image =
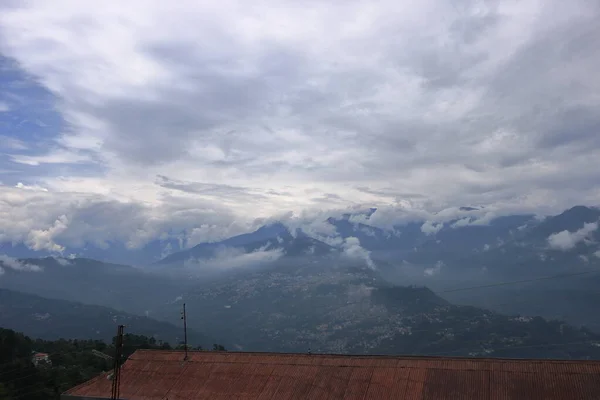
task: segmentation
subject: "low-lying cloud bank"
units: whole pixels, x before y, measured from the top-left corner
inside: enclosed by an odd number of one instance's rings
[[[27,263],[4,254],[0,254],[0,275],[3,275],[5,273],[5,269],[11,269],[15,271],[36,272],[42,271],[44,269],[37,265]]]
[[[251,252],[245,252],[241,249],[232,248],[228,247],[224,247],[217,249],[214,256],[206,259],[198,259],[192,258],[184,262],[184,267],[187,271],[201,273],[226,271],[235,269],[250,268],[271,263],[281,258],[284,254],[281,249],[267,250],[265,245],[265,248],[261,248]]]
[[[566,230],[550,235],[547,240],[550,248],[556,250],[567,251],[575,248],[577,244],[582,243],[591,244],[592,240],[591,235],[598,230],[598,221],[593,223],[587,223],[580,229],[574,232]]]

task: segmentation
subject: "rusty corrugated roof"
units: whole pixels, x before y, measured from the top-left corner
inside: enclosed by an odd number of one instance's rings
[[[201,399],[277,400],[294,399],[386,399],[429,400],[494,399],[600,400],[600,361],[522,360],[421,357],[360,356],[221,352],[190,352],[187,362],[183,360],[183,352],[176,351],[138,350],[123,365],[121,375],[121,397],[130,400],[178,400]],[[72,389],[64,394],[74,397],[110,397],[112,383],[105,374]]]

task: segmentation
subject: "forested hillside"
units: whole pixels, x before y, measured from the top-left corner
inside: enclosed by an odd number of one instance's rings
[[[110,356],[114,355],[114,345],[98,340],[67,340],[63,339],[52,341],[34,339],[9,329],[0,328],[0,400],[58,400],[61,393],[72,387],[88,380],[102,372],[112,369],[112,361],[94,354],[94,350]],[[125,334],[124,339],[123,354],[125,359],[138,349],[172,349],[171,345],[145,336],[132,334]],[[33,354],[40,352],[49,354],[49,362],[42,362],[35,366],[32,361]],[[222,346],[214,344],[213,349],[224,350]]]

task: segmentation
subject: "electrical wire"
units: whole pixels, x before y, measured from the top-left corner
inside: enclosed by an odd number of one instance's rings
[[[490,284],[448,289],[436,291],[433,292],[437,294],[450,293],[462,291],[503,286],[515,284],[535,282],[554,279],[565,278],[569,277],[585,275],[593,273],[598,273],[600,270],[595,269],[593,270],[589,270],[572,273],[559,274],[528,279],[500,282]]]

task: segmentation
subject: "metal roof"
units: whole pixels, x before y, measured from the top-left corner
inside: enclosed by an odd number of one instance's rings
[[[600,361],[521,360],[424,357],[354,356],[337,355],[221,352],[190,352],[186,362],[182,351],[139,350],[126,361],[121,370],[121,398],[129,400],[167,400],[209,399],[268,400],[303,399],[401,399],[410,400],[513,399],[577,400],[600,399]],[[65,399],[110,398],[111,382],[106,373],[68,391],[63,395]]]

